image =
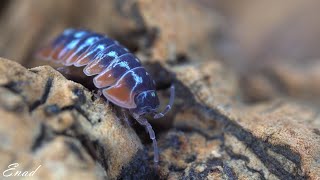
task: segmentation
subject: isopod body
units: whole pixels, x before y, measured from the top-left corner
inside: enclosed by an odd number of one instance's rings
[[[41,49],[37,53],[37,57],[53,61],[68,66],[84,67],[83,72],[88,76],[94,76],[93,82],[96,87],[101,90],[106,99],[121,108],[128,109],[130,113],[141,125],[145,126],[153,142],[154,150],[154,161],[157,163],[159,159],[158,154],[158,148],[154,132],[151,126],[143,116],[146,114],[153,114],[155,119],[162,117],[170,110],[173,103],[174,95],[174,86],[171,86],[171,95],[169,103],[163,112],[157,113],[159,105],[159,100],[156,91],[154,82],[148,73],[137,58],[118,42],[104,35],[86,30],[74,29],[67,29],[59,35],[49,44]]]

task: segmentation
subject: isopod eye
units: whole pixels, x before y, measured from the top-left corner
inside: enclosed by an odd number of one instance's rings
[[[151,91],[145,91],[138,94],[135,98],[135,102],[137,106],[138,107],[134,110],[139,114],[142,114],[155,112],[159,105],[159,100],[157,95],[155,91],[153,90],[149,90]]]

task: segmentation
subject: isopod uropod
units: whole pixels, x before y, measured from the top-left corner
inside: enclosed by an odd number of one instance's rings
[[[171,93],[169,103],[161,113],[156,113],[159,106],[159,101],[153,80],[137,58],[124,47],[117,42],[101,34],[92,32],[87,30],[71,29],[67,29],[59,35],[49,44],[37,52],[37,57],[61,63],[65,66],[72,66],[80,67],[85,66],[83,72],[88,76],[95,76],[93,82],[96,87],[101,90],[106,99],[121,108],[128,109],[133,118],[137,120],[140,124],[144,126],[153,142],[154,154],[154,162],[157,164],[159,160],[159,152],[155,135],[152,127],[144,116],[148,114],[154,115],[155,119],[163,117],[171,108],[174,100],[174,86],[172,85],[170,89]]]

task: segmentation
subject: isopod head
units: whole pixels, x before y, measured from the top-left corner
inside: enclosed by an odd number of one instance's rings
[[[156,113],[159,106],[159,99],[156,92],[153,90],[148,90],[150,91],[145,91],[138,94],[135,98],[135,103],[137,106],[136,108],[131,111],[135,112],[137,114],[141,115],[151,113]]]

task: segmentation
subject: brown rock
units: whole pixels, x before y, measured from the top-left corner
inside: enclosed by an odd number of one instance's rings
[[[319,120],[317,111],[292,102],[291,100],[271,101],[252,106],[244,105],[238,95],[239,91],[238,82],[233,74],[217,62],[207,62],[202,64],[189,64],[172,66],[168,69],[177,76],[174,81],[177,89],[177,97],[171,117],[173,121],[168,130],[158,130],[157,136],[161,152],[160,157],[160,167],[158,175],[160,179],[275,179],[318,179],[320,170],[319,156],[320,152]],[[110,108],[102,99],[91,100],[92,94],[80,85],[67,80],[51,68],[46,66],[27,70],[12,62],[2,59],[0,69],[0,82],[1,86],[0,107],[3,122],[0,128],[2,142],[0,155],[3,160],[4,168],[15,161],[21,163],[21,167],[34,169],[41,164],[37,177],[43,178],[74,177],[85,177],[89,179],[110,178],[148,179],[156,177],[152,169],[152,145],[145,146],[149,152],[149,160],[146,159],[141,143],[131,128],[123,124],[116,116]],[[166,88],[162,89],[159,94],[165,94]],[[147,133],[143,133],[144,139],[148,139]],[[157,72],[163,71],[157,65]],[[159,76],[158,82],[164,77]]]
[[[235,178],[244,179],[317,179],[320,175],[320,165],[319,161],[320,145],[318,118],[314,119],[318,114],[315,109],[305,107],[287,100],[271,102],[254,106],[249,106],[239,103],[239,99],[234,98],[238,88],[235,82],[227,78],[224,74],[229,74],[220,64],[207,62],[202,66],[185,66],[173,67],[171,70],[177,73],[178,99],[182,103],[175,106],[180,109],[176,111],[174,126],[177,130],[171,130],[159,139],[163,150],[162,157],[163,161],[161,174],[168,178],[195,178],[201,179],[208,178],[231,179]],[[216,83],[223,77],[218,87],[202,79],[210,66],[216,73],[212,75],[208,74],[210,79],[214,78]],[[227,95],[216,100],[214,92],[220,92]],[[224,106],[226,102],[230,102],[228,108]]]
[[[10,1],[2,13],[0,35],[0,55],[13,58],[28,67],[49,63],[36,61],[31,57],[34,49],[67,27],[83,27],[105,33],[119,41],[145,59],[148,63],[148,67],[157,83],[162,106],[168,101],[168,88],[172,80],[176,87],[177,97],[172,111],[164,119],[152,121],[161,149],[159,175],[152,170],[152,148],[148,135],[141,129],[136,131],[147,146],[143,147],[135,132],[123,122],[102,98],[95,99],[91,93],[81,85],[65,79],[61,74],[47,66],[38,67],[28,70],[17,64],[3,59],[0,60],[0,155],[2,171],[10,164],[19,162],[21,169],[34,169],[41,165],[35,176],[39,178],[64,179],[68,178],[103,179],[190,179],[314,179],[320,178],[320,120],[317,106],[304,106],[300,99],[317,101],[318,94],[318,65],[295,67],[277,64],[268,69],[249,76],[245,81],[238,82],[237,75],[213,59],[214,53],[211,42],[216,40],[217,25],[221,25],[221,20],[212,9],[202,6],[215,4],[206,0],[196,1],[150,1],[146,0],[130,1],[58,1]],[[253,21],[259,24],[259,34],[251,34],[252,27],[242,23],[247,19],[258,17],[249,13],[239,17],[236,11],[237,28],[250,28],[244,35],[227,26],[228,30],[245,43],[244,50],[249,52],[248,56],[239,54],[228,53],[229,57],[236,57],[237,62],[245,62],[240,57],[251,60],[269,53],[264,51],[278,41],[268,37],[277,25],[277,21]],[[239,6],[242,11],[249,7],[240,3],[230,3],[229,5]],[[285,12],[295,12],[301,1]],[[266,8],[258,3],[253,3],[251,7]],[[245,89],[246,97],[240,96],[241,89]],[[284,12],[280,8],[276,10],[278,16]],[[199,64],[195,64],[200,60],[213,60]],[[289,28],[280,29],[280,35]],[[257,103],[248,105],[245,100]],[[227,44],[221,43],[223,47],[231,48]],[[285,37],[296,36],[294,32]],[[171,65],[153,62],[167,62]],[[280,22],[286,22],[286,18],[282,18]],[[287,3],[282,3],[282,7],[286,7]]]
[[[147,28],[156,28],[159,32],[152,49],[152,59],[155,59],[159,61],[170,60],[175,60],[180,55],[190,56],[192,60],[199,60],[207,59],[214,56],[214,52],[212,44],[213,36],[217,29],[218,25],[221,21],[215,12],[202,6],[196,1],[187,1],[179,0],[175,1],[165,0],[161,1],[139,0],[137,4],[140,13],[144,21]]]
[[[131,128],[121,122],[110,109],[110,106],[106,105],[103,99],[91,100],[93,95],[81,85],[65,79],[60,73],[47,66],[39,67],[28,70],[17,64],[8,60],[0,59],[0,110],[1,118],[0,135],[2,142],[0,147],[1,151],[0,155],[3,161],[1,162],[2,172],[9,164],[16,163],[20,163],[21,169],[34,169],[40,165],[42,166],[34,176],[43,179],[66,179],[71,178],[100,179],[104,178],[113,179],[119,176],[123,168],[129,164],[136,155],[138,151],[142,149],[141,142]]]

